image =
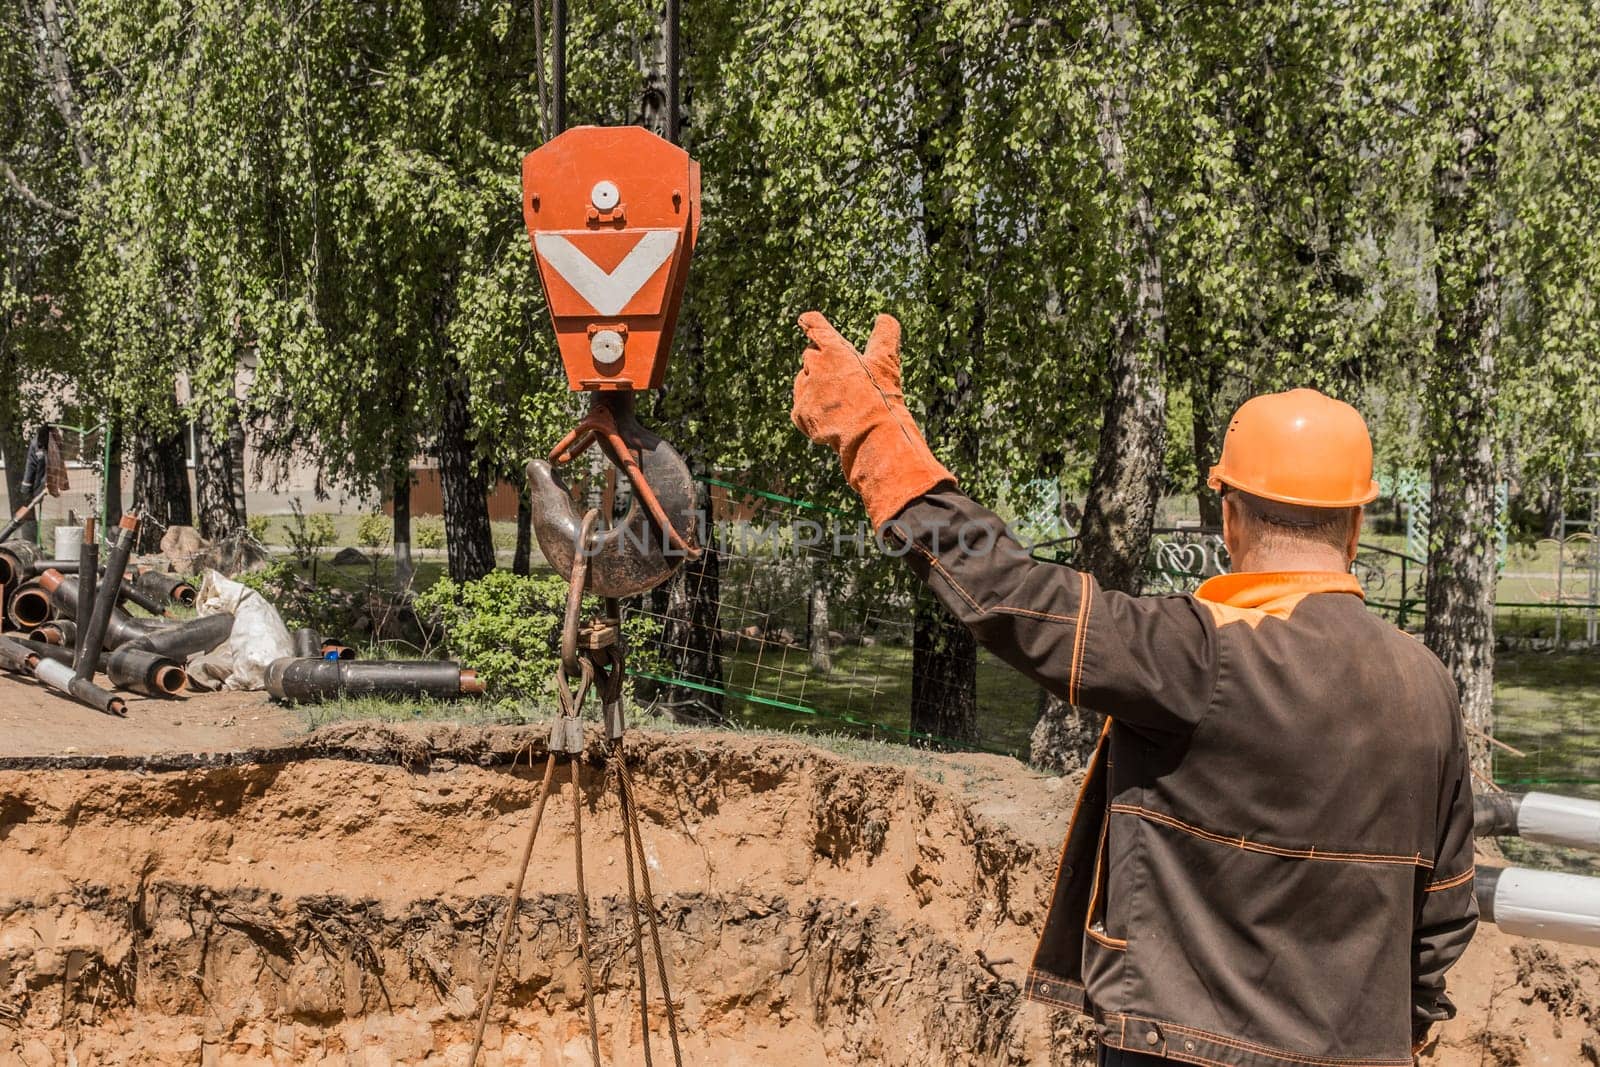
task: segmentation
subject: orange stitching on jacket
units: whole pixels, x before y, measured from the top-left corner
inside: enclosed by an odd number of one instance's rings
[[[1079,789],[1068,824],[1068,831],[1063,841],[1055,877],[1052,883],[1051,894],[1052,900],[1058,888],[1071,840],[1071,832],[1076,823],[1091,780],[1091,773],[1086,773]],[[1089,763],[1089,772],[1093,770],[1094,762],[1106,740],[1112,722],[1108,717],[1104,722]],[[1030,967],[1030,975],[1034,973]]]
[[[1029,980],[1049,984],[1058,984],[1082,990],[1086,988],[1083,983],[1053,975],[1053,974],[1030,967],[1028,973]]]
[[[1091,925],[1095,920],[1095,913],[1100,901],[1108,874],[1105,863],[1109,828],[1109,817],[1102,821],[1101,834],[1096,847],[1091,896],[1088,906],[1084,926],[1084,933],[1092,939],[1109,948],[1121,951],[1128,949],[1128,941],[1097,932]]]
[[[1425,888],[1425,892],[1431,893],[1451,889],[1471,880],[1475,874],[1475,864],[1462,873],[1446,880],[1437,880],[1429,883]]]
[[[1085,934],[1092,939],[1106,947],[1114,950],[1123,951],[1127,950],[1129,942],[1125,939],[1119,939],[1100,934],[1091,928],[1085,928]]]
[[[938,558],[923,546],[914,544],[911,546],[926,559],[932,568],[939,572],[949,584],[975,612],[981,615],[995,613],[1020,615],[1064,623],[1071,623],[1075,620],[1069,616],[1006,605],[998,605],[993,608],[983,608],[968,592]]]
[[[1071,617],[1052,613],[1005,605],[1001,605],[987,610],[994,613],[1023,616],[1070,624],[1075,620]]]
[[[944,576],[947,582],[969,605],[976,613],[985,614],[984,610],[968,592],[929,550],[920,545],[912,544],[912,547],[926,558],[932,568]]]
[[[1167,1024],[1167,1029],[1182,1034],[1192,1035],[1222,1046],[1262,1055],[1271,1056],[1296,1063],[1315,1065],[1319,1067],[1410,1067],[1412,1060],[1349,1058],[1339,1058],[1331,1059],[1314,1057],[1251,1042],[1247,1042],[1180,1024]]]
[[[1289,858],[1413,866],[1432,871],[1433,864],[1418,855],[1410,856],[1329,851],[1317,852],[1313,850],[1288,848],[1250,841],[1243,837],[1227,837],[1190,824],[1169,815],[1133,805],[1113,804],[1109,810],[1116,813],[1136,815],[1213,842],[1245,850]]]
[[[1257,1054],[1274,1057],[1296,1063],[1315,1065],[1319,1067],[1411,1067],[1412,1059],[1320,1058],[1270,1046],[1229,1037],[1182,1024],[1150,1019],[1145,1020],[1171,1033],[1197,1037],[1219,1045]],[[1122,1022],[1124,1032],[1130,1016],[1126,1013],[1106,1012],[1107,1017],[1117,1015]],[[1171,1048],[1170,1037],[1168,1054],[1178,1051]]]
[[[1080,592],[1080,603],[1074,638],[1074,649],[1068,688],[1068,702],[1076,707],[1081,689],[1081,672],[1083,655],[1086,644],[1087,627],[1092,600],[1092,583],[1087,572],[1080,572],[1081,585]]]

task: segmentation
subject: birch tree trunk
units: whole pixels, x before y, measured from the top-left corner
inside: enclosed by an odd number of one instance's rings
[[[221,426],[211,415],[202,415],[195,423],[195,492],[198,530],[203,538],[215,539],[245,525],[246,516],[242,506],[242,494],[236,492],[236,486],[242,482],[242,473],[236,469],[231,425],[236,419],[226,420]]]
[[[1424,640],[1454,676],[1466,722],[1485,734],[1493,732],[1494,609],[1497,569],[1496,359],[1501,314],[1500,237],[1494,198],[1499,171],[1492,95],[1480,71],[1489,61],[1494,19],[1492,3],[1476,0],[1462,14],[1475,33],[1477,48],[1464,47],[1457,73],[1472,87],[1455,139],[1456,153],[1441,155],[1435,164],[1432,220],[1436,245],[1438,317],[1432,371],[1427,391],[1432,450],[1429,543]],[[1492,761],[1486,743],[1471,738],[1474,768],[1487,775]]]
[[[401,593],[410,587],[414,574],[411,534],[411,473],[408,465],[395,477],[392,490],[392,547],[394,567],[394,589]]]
[[[1130,171],[1123,133],[1129,113],[1129,83],[1120,81],[1103,86],[1098,97],[1097,138],[1102,168],[1108,182],[1122,194],[1126,214],[1116,242],[1122,269],[1123,307],[1110,338],[1110,386],[1078,544],[1076,564],[1096,577],[1104,588],[1139,593],[1161,487],[1166,428],[1165,354],[1166,334],[1163,271],[1155,209],[1146,184]],[[1040,718],[1031,737],[1030,761],[1041,768],[1063,772],[1086,766],[1104,718],[1044,693]],[[1126,54],[1133,29],[1132,14],[1114,16],[1103,26],[1116,51]],[[1083,724],[1067,721],[1081,715]]]
[[[173,526],[193,526],[194,518],[187,467],[186,427],[164,434],[141,431],[135,435],[134,506],[145,508],[151,521],[141,526],[137,551],[148,554],[157,551],[166,529]]]

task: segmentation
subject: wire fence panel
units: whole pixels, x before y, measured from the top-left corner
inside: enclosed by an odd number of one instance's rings
[[[877,539],[864,516],[708,478],[708,520],[701,539],[715,547],[715,573],[702,564],[686,564],[682,578],[631,607],[654,619],[663,636],[654,657],[632,671],[645,698],[749,727],[835,732],[865,737],[1025,756],[1039,700],[1037,689],[988,654],[980,652],[977,675],[978,739],[962,740],[911,729],[914,617],[933,595],[916,583],[892,548]],[[703,605],[699,624],[683,625],[696,614],[695,604]]]

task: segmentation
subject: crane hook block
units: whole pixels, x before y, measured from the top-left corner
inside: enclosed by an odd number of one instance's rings
[[[524,157],[522,165],[523,212],[571,390],[642,390],[660,387],[699,227],[700,168],[687,152],[642,127],[583,127],[569,129]]]

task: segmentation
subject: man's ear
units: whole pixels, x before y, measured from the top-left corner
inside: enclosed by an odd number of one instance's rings
[[[1352,565],[1359,551],[1359,543],[1363,525],[1364,507],[1356,506],[1353,510],[1353,516],[1346,548],[1347,563]]]
[[[1223,543],[1231,559],[1237,556],[1235,540],[1240,524],[1237,508],[1237,501],[1229,494],[1223,494],[1221,498],[1222,530]]]

